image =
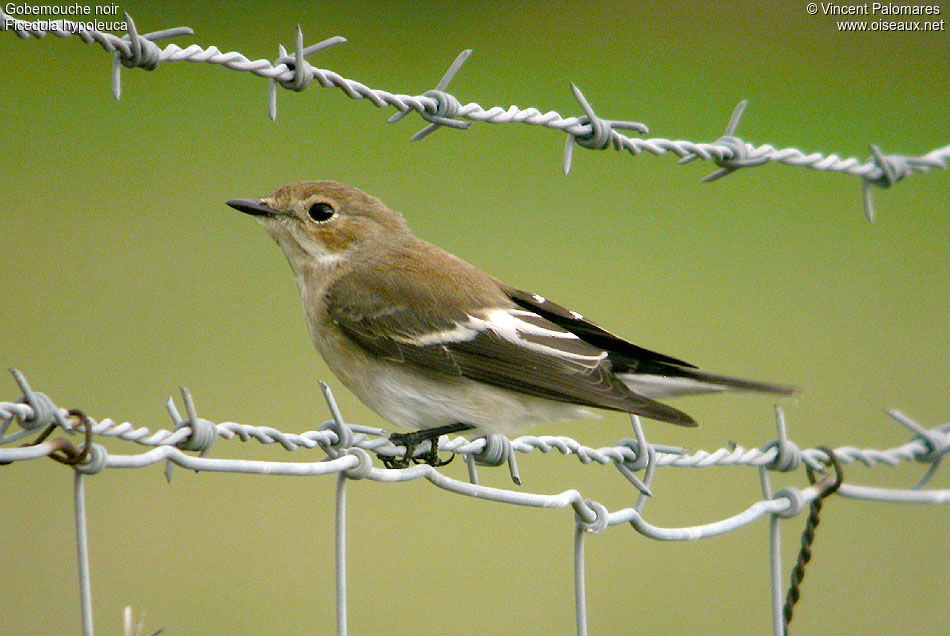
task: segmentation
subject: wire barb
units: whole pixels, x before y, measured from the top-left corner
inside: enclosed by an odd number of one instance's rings
[[[645,124],[629,121],[614,121],[604,120],[598,117],[590,104],[576,84],[572,82],[570,86],[575,99],[580,105],[585,115],[577,120],[577,125],[589,127],[589,131],[572,133],[568,132],[562,159],[562,168],[565,174],[569,174],[571,167],[573,155],[573,148],[575,144],[589,149],[598,150],[604,150],[612,143],[616,150],[622,149],[622,136],[616,133],[615,129],[633,130],[641,134],[646,134],[650,131]]]
[[[656,457],[656,449],[647,443],[639,416],[630,413],[631,420],[636,438],[635,440],[624,439],[619,443],[630,448],[636,455],[635,459],[631,461],[617,462],[617,468],[644,497],[652,497],[652,493],[647,483],[636,475],[635,471],[645,470],[650,473],[650,468]]]
[[[720,179],[742,168],[762,165],[769,162],[770,158],[766,155],[755,157],[750,154],[749,147],[742,139],[735,135],[740,120],[748,104],[748,100],[742,100],[737,104],[730,117],[723,135],[712,144],[716,146],[726,147],[728,153],[712,160],[722,168],[708,175],[700,181],[705,184]]]
[[[865,177],[862,184],[864,208],[866,219],[873,224],[875,217],[873,202],[872,187],[877,187],[883,189],[889,188],[912,173],[910,158],[897,155],[884,155],[877,145],[871,144],[869,148],[871,155],[870,160],[878,170],[878,175],[872,173]]]
[[[33,391],[25,377],[19,370],[11,368],[10,372],[23,394],[16,402],[29,405],[32,409],[32,416],[19,418],[19,424],[24,430],[31,431],[46,426],[54,422],[68,432],[72,432],[72,426],[68,420],[56,406],[49,397],[42,393]],[[2,439],[9,425],[10,419],[0,424],[0,439]],[[15,440],[8,438],[4,441],[10,442]]]
[[[347,452],[353,442],[353,433],[349,426],[345,423],[329,386],[321,380],[319,384],[325,400],[333,418],[332,420],[321,425],[318,430],[328,430],[333,432],[337,438],[335,443],[320,445],[330,458],[337,458],[342,454]]]
[[[776,449],[775,459],[766,467],[772,470],[787,472],[795,470],[802,464],[802,453],[796,444],[788,439],[784,411],[781,407],[775,406],[777,439],[770,441],[761,448],[762,452],[768,452],[772,447]]]
[[[484,447],[480,452],[470,455],[472,459],[472,464],[469,468],[471,482],[477,484],[477,474],[473,472],[476,464],[488,466],[499,466],[503,463],[507,463],[512,482],[520,486],[522,483],[517,465],[516,457],[513,451],[511,442],[507,437],[496,434],[475,437],[473,441],[484,438]]]
[[[426,108],[419,111],[420,115],[429,125],[415,133],[410,141],[415,142],[423,139],[443,126],[464,130],[471,126],[471,122],[462,121],[457,119],[461,105],[454,96],[446,92],[449,84],[473,52],[473,49],[466,49],[459,54],[444,74],[434,89],[422,94],[435,102],[431,112]],[[397,113],[387,120],[387,123],[395,123],[401,120],[411,111],[407,109]]]
[[[120,38],[115,38],[113,61],[111,75],[111,86],[113,96],[117,101],[121,99],[121,67],[142,68],[149,71],[156,69],[160,64],[162,51],[154,42],[183,35],[194,35],[193,31],[187,27],[181,27],[154,32],[143,35],[139,35],[134,21],[128,13],[124,11],[124,17],[127,27],[128,34]]]
[[[334,36],[305,48],[302,28],[298,24],[295,33],[295,48],[293,56],[289,54],[282,44],[278,45],[278,57],[273,63],[274,71],[279,71],[281,66],[284,65],[284,71],[272,76],[268,84],[268,115],[272,121],[276,121],[277,113],[277,86],[297,92],[305,90],[313,81],[315,74],[314,69],[307,60],[316,53],[347,42],[346,38],[339,36]],[[288,77],[284,77],[288,72],[292,74]]]
[[[179,387],[188,418],[182,419],[171,397],[166,400],[166,408],[175,425],[175,431],[179,431],[187,427],[191,431],[188,435],[176,443],[177,447],[183,450],[199,451],[199,457],[205,457],[217,439],[218,432],[217,428],[212,422],[198,417],[191,393],[184,387]],[[166,461],[165,472],[166,480],[170,483],[172,478],[173,468],[173,462]]]
[[[901,412],[895,409],[886,409],[886,413],[898,422],[913,432],[926,446],[929,452],[922,456],[919,461],[932,464],[914,487],[914,490],[918,490],[926,486],[939,469],[941,462],[946,455],[950,446],[950,441],[937,433],[926,429]]]

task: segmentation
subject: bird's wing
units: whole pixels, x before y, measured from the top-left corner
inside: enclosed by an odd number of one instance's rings
[[[633,413],[681,425],[696,425],[687,414],[633,392],[614,375],[607,351],[533,311],[517,307],[495,286],[496,298],[449,298],[406,277],[379,279],[380,272],[364,271],[352,273],[340,279],[328,289],[324,297],[328,315],[353,342],[370,352],[396,363],[418,366],[430,372],[464,377],[525,394],[579,405]]]
[[[729,390],[750,391],[786,395],[794,394],[795,388],[784,385],[750,380],[704,371],[684,361],[639,347],[606,331],[576,312],[569,310],[540,296],[505,286],[505,293],[519,308],[534,312],[577,336],[584,341],[604,350],[615,374],[634,392],[646,394],[652,397],[666,397]]]
[[[567,309],[539,295],[526,292],[506,286],[505,291],[509,298],[519,307],[525,310],[534,312],[577,336],[583,340],[606,351],[614,366],[614,371],[619,373],[651,371],[657,364],[691,368],[696,367],[684,361],[639,347],[601,328],[578,313]]]

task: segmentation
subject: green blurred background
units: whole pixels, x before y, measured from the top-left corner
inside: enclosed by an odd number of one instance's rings
[[[385,426],[341,387],[312,350],[288,266],[261,227],[223,205],[226,199],[260,196],[291,180],[329,178],[362,187],[406,215],[415,232],[505,280],[576,309],[636,342],[715,370],[803,386],[801,396],[785,402],[792,438],[802,446],[891,447],[909,438],[881,409],[897,407],[927,427],[947,422],[950,175],[937,172],[876,193],[878,222],[863,220],[860,180],[779,166],[742,172],[708,186],[698,184],[712,164],[576,149],[572,174],[559,171],[563,136],[535,127],[479,125],[408,143],[423,123],[415,116],[387,126],[391,114],[335,90],[280,91],[277,123],[266,118],[266,80],[204,64],[166,64],[155,71],[123,70],[123,100],[109,96],[109,55],[76,39],[26,41],[0,35],[0,110],[1,364],[18,368],[61,405],[155,429],[170,427],[161,401],[189,386],[203,417],[305,432],[328,418],[316,380],[329,380],[349,421]],[[752,100],[738,132],[749,142],[864,158],[871,142],[889,152],[919,154],[950,142],[947,33],[838,33],[831,18],[807,16],[804,1],[764,6],[746,1],[727,3],[281,3],[212,8],[186,3],[125,3],[141,32],[187,24],[197,35],[175,40],[272,59],[299,22],[309,43],[344,34],[350,43],[315,56],[311,63],[390,92],[418,94],[432,88],[461,49],[476,49],[450,89],[462,101],[581,114],[568,86],[576,81],[602,117],[646,122],[654,136],[707,142],[718,137],[738,100]],[[131,603],[166,634],[330,632],[333,625],[333,478],[271,478],[179,471],[170,485],[156,468],[106,472],[87,480],[94,609],[99,633],[118,633],[122,606]],[[349,601],[351,634],[569,633],[573,630],[572,513],[512,507],[451,495],[422,482],[394,486],[360,481],[349,486]],[[586,558],[591,633],[766,633],[770,627],[766,519],[743,530],[703,542],[661,544],[622,527],[589,538]],[[883,505],[835,499],[828,503],[793,633],[937,633],[947,622],[946,507]],[[19,634],[75,632],[79,630],[69,470],[49,461],[2,466],[2,632]],[[733,514],[761,497],[752,469],[666,470],[658,474],[646,518],[662,526],[702,524]],[[650,441],[710,450],[729,444],[757,447],[774,437],[772,401],[749,396],[714,396],[676,401],[703,424],[695,431],[646,422]],[[572,487],[614,509],[633,504],[634,492],[613,469],[539,454],[518,457],[527,492],[551,493]],[[608,415],[600,421],[546,426],[532,432],[570,435],[590,446],[610,445],[632,433],[624,416]],[[917,467],[846,469],[854,482],[907,488],[922,474]],[[210,456],[304,461],[318,456],[220,440]],[[804,517],[783,524],[786,578]],[[505,469],[481,469],[482,483],[512,488]],[[804,484],[802,471],[773,480],[775,487]],[[0,399],[20,395],[7,380]],[[444,471],[464,480],[463,462]],[[934,487],[950,488],[945,469]]]

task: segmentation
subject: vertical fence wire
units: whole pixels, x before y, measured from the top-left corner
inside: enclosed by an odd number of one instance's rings
[[[772,513],[769,518],[769,528],[768,532],[769,550],[770,589],[772,630],[773,636],[783,636],[785,631],[783,621],[782,569],[781,558],[781,538],[780,515]],[[762,493],[765,499],[772,499],[772,490],[768,470],[764,467],[759,467],[759,473]],[[779,436],[784,438],[785,432],[784,416],[779,416]]]
[[[86,517],[84,483],[84,475],[78,471],[74,471],[74,504],[79,584],[82,631],[83,636],[93,636],[94,632],[90,572],[88,550],[87,521]]]
[[[347,636],[347,599],[346,566],[346,498],[347,476],[342,472],[337,475],[335,517],[335,563],[336,585],[336,623],[338,636]]]
[[[576,630],[577,636],[587,636],[586,584],[585,579],[585,548],[584,541],[585,530],[577,523],[574,529],[574,576],[575,598]]]

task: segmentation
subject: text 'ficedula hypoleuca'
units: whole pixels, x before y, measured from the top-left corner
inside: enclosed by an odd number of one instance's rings
[[[446,432],[469,429],[511,435],[532,424],[566,418],[590,417],[589,407],[620,411],[680,425],[695,426],[690,416],[656,400],[677,395],[733,390],[789,394],[792,388],[706,372],[678,359],[643,349],[602,329],[578,313],[501,282],[455,256],[412,235],[404,219],[377,199],[353,187],[329,181],[291,183],[262,200],[229,200],[229,206],[256,217],[279,245],[295,274],[312,340],[334,375],[365,404],[396,427],[418,431]]]

